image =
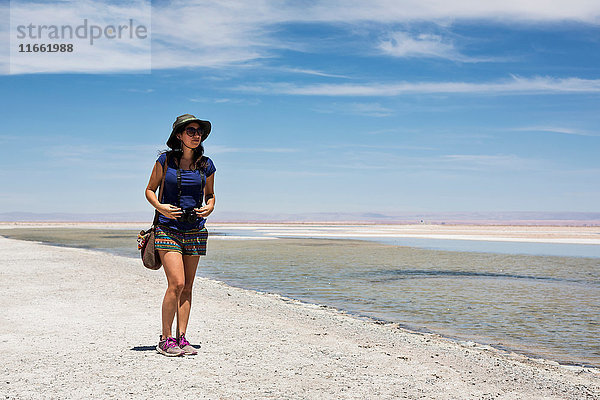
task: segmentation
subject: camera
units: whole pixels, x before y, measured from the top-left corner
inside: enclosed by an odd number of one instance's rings
[[[178,218],[177,219],[179,222],[192,223],[196,222],[198,219],[198,217],[194,208],[187,208],[182,210],[182,215]]]

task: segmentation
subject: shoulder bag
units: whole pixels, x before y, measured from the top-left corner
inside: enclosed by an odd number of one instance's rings
[[[155,230],[158,223],[159,214],[157,210],[155,210],[155,215],[152,226],[146,231],[142,230],[138,235],[137,241],[138,243],[138,250],[140,250],[144,267],[154,270],[158,270],[162,265],[158,252],[155,248]],[[168,166],[168,157],[166,157],[164,166],[163,167],[163,176],[159,191],[159,198],[161,203],[164,196],[164,186],[166,174]]]

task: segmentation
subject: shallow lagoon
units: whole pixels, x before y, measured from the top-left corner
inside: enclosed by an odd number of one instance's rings
[[[358,314],[400,323],[412,329],[434,331],[448,336],[512,349],[564,362],[600,366],[600,346],[597,340],[600,334],[600,259],[595,257],[515,254],[468,251],[436,250],[361,240],[340,239],[285,238],[269,240],[249,238],[256,233],[246,234],[246,240],[227,239],[241,232],[212,232],[214,236],[209,242],[208,254],[200,263],[198,275],[216,279],[245,288],[278,293],[305,301],[333,306]],[[62,245],[96,249],[138,258],[135,240],[138,231],[64,228],[20,228],[0,231],[5,236]]]

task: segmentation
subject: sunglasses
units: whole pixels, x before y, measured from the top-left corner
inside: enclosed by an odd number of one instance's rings
[[[186,134],[191,137],[193,137],[197,135],[201,137],[202,137],[202,131],[201,129],[197,129],[193,127],[187,127],[185,130]]]

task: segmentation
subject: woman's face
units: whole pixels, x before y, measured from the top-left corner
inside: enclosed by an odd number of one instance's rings
[[[202,133],[200,129],[200,125],[196,122],[192,122],[187,124],[183,131],[177,135],[177,136],[187,148],[196,148],[201,143]]]

